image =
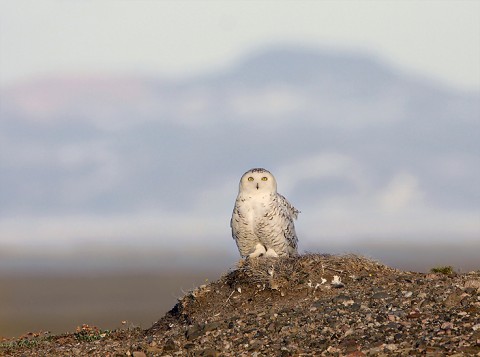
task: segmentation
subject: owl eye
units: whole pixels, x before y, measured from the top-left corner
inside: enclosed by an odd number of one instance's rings
[[[248,177],[248,181],[252,181],[255,179],[252,177]]]
[[[266,181],[269,179],[266,177],[262,177],[261,181],[262,179],[262,181]]]

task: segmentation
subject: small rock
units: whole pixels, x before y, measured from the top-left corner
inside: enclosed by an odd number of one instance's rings
[[[356,311],[360,310],[361,306],[359,303],[353,303],[350,307],[350,308],[352,311]]]
[[[165,342],[164,347],[164,351],[172,351],[176,349],[176,346],[173,340],[171,339],[169,339]]]
[[[453,324],[450,322],[445,322],[441,325],[441,329],[444,330],[448,330],[453,328]]]
[[[332,280],[331,283],[331,285],[335,288],[341,288],[345,286],[345,285],[341,280],[339,276],[335,275]]]
[[[157,355],[161,355],[163,354],[163,350],[160,348],[155,346],[153,347],[149,347],[147,348],[147,352],[150,354]]]
[[[390,351],[394,351],[397,350],[397,345],[395,344],[387,344],[384,346],[386,350]]]
[[[478,290],[480,289],[480,280],[478,279],[469,279],[471,280],[467,280],[464,285],[465,288],[474,288]]]
[[[201,326],[197,324],[189,327],[186,332],[186,336],[187,340],[191,340],[195,339],[203,334],[204,331],[203,330],[202,326]]]
[[[465,289],[465,293],[470,294],[468,295],[472,295],[476,293],[478,289],[480,292],[480,287],[479,289],[472,287],[466,287]]]
[[[332,299],[333,302],[338,303],[342,303],[346,301],[350,301],[351,299],[350,297],[346,295],[341,294],[336,296]]]
[[[361,357],[366,356],[363,352],[359,351],[356,351],[349,353],[345,356],[348,357]]]
[[[387,325],[386,323],[386,328],[390,330],[398,330],[400,325],[397,323],[391,321]]]
[[[421,317],[423,315],[418,311],[413,311],[409,313],[408,312],[407,318],[412,319],[416,319]]]
[[[202,351],[201,356],[210,357],[214,357],[218,355],[217,351],[215,349],[211,348],[208,348]]]
[[[354,300],[345,300],[347,301],[343,301],[342,304],[343,306],[348,307],[353,305],[354,304]]]
[[[249,346],[248,350],[250,351],[257,350],[261,347],[262,343],[258,340],[253,340],[249,342]]]
[[[218,321],[214,321],[216,322],[212,322],[205,324],[204,329],[205,331],[209,331],[216,330],[220,327],[222,326],[222,322]]]
[[[376,293],[371,297],[374,299],[385,299],[390,297],[388,293],[384,291],[381,291]]]
[[[467,294],[460,292],[453,292],[445,299],[444,303],[447,307],[451,307],[459,305],[463,298],[467,296]]]
[[[318,301],[314,301],[312,305],[313,307],[318,308],[322,307],[324,304],[325,303],[321,300],[316,300]]]
[[[147,357],[145,353],[141,351],[134,351],[132,355],[134,356],[132,357]]]
[[[382,350],[383,350],[381,346],[377,346],[370,348],[368,351],[369,355],[374,355],[376,356],[381,355]]]
[[[401,333],[396,333],[394,336],[394,340],[397,341],[403,341],[405,337],[405,335]]]

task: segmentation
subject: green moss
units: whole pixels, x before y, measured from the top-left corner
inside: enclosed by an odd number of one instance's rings
[[[440,266],[432,268],[430,270],[431,273],[438,273],[446,275],[450,275],[454,274],[454,271],[452,266]]]
[[[101,330],[96,327],[91,327],[87,325],[83,325],[82,328],[77,328],[77,330],[73,335],[74,338],[78,341],[89,342],[99,340],[104,338],[110,335],[112,333],[108,330]]]
[[[70,334],[64,334],[56,336],[42,336],[39,334],[29,334],[26,336],[10,341],[0,342],[0,357],[3,352],[10,353],[20,349],[33,349],[51,341],[53,341],[59,338],[71,338],[71,337],[80,342],[89,342],[103,339],[110,336],[113,333],[109,330],[102,330],[96,327],[91,327],[87,325],[82,325],[82,327],[77,327],[76,333]]]
[[[7,351],[12,351],[21,348],[34,348],[45,341],[47,341],[52,340],[50,336],[46,337],[42,337],[26,338],[21,338],[17,340],[9,341],[0,343],[0,349],[4,349]]]

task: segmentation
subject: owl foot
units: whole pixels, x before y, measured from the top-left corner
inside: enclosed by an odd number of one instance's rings
[[[278,255],[273,249],[270,248],[266,251],[265,256],[268,257],[276,257],[274,258],[278,257]]]
[[[262,244],[258,243],[257,244],[254,251],[250,255],[249,253],[249,258],[255,258],[263,255],[266,253],[266,249],[265,248]]]

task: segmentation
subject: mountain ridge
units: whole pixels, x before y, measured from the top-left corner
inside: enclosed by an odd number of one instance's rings
[[[250,167],[265,166],[277,176],[279,191],[303,211],[300,223],[310,232],[316,231],[319,216],[326,235],[338,236],[345,221],[351,223],[353,232],[362,236],[379,235],[400,230],[397,234],[413,234],[400,231],[407,226],[411,232],[427,232],[431,237],[456,227],[457,236],[476,234],[480,228],[472,222],[465,224],[478,210],[480,192],[478,188],[480,144],[476,135],[480,130],[478,97],[411,79],[393,67],[365,59],[364,55],[350,60],[361,64],[352,69],[347,60],[321,66],[317,63],[326,51],[287,49],[246,57],[228,70],[206,76],[209,80],[192,79],[179,81],[150,78],[133,80],[77,78],[63,87],[56,82],[36,84],[32,90],[21,86],[12,91],[2,89],[0,111],[0,185],[9,189],[0,191],[0,223],[18,216],[27,227],[31,216],[55,219],[59,227],[71,217],[83,222],[85,215],[116,215],[123,223],[125,214],[160,212],[158,232],[178,221],[181,212],[186,226],[200,217],[219,232],[221,223],[227,220],[235,194],[238,177]],[[310,72],[329,73],[331,79],[324,82]],[[13,236],[17,233],[4,225],[4,236]],[[273,71],[264,78],[255,74],[268,70],[270,64]],[[249,76],[258,82],[241,82]],[[305,69],[307,74],[294,77]],[[105,236],[112,229],[105,226]],[[302,57],[308,65],[302,68]],[[285,59],[277,59],[283,52]],[[214,171],[216,180],[210,180]]]

